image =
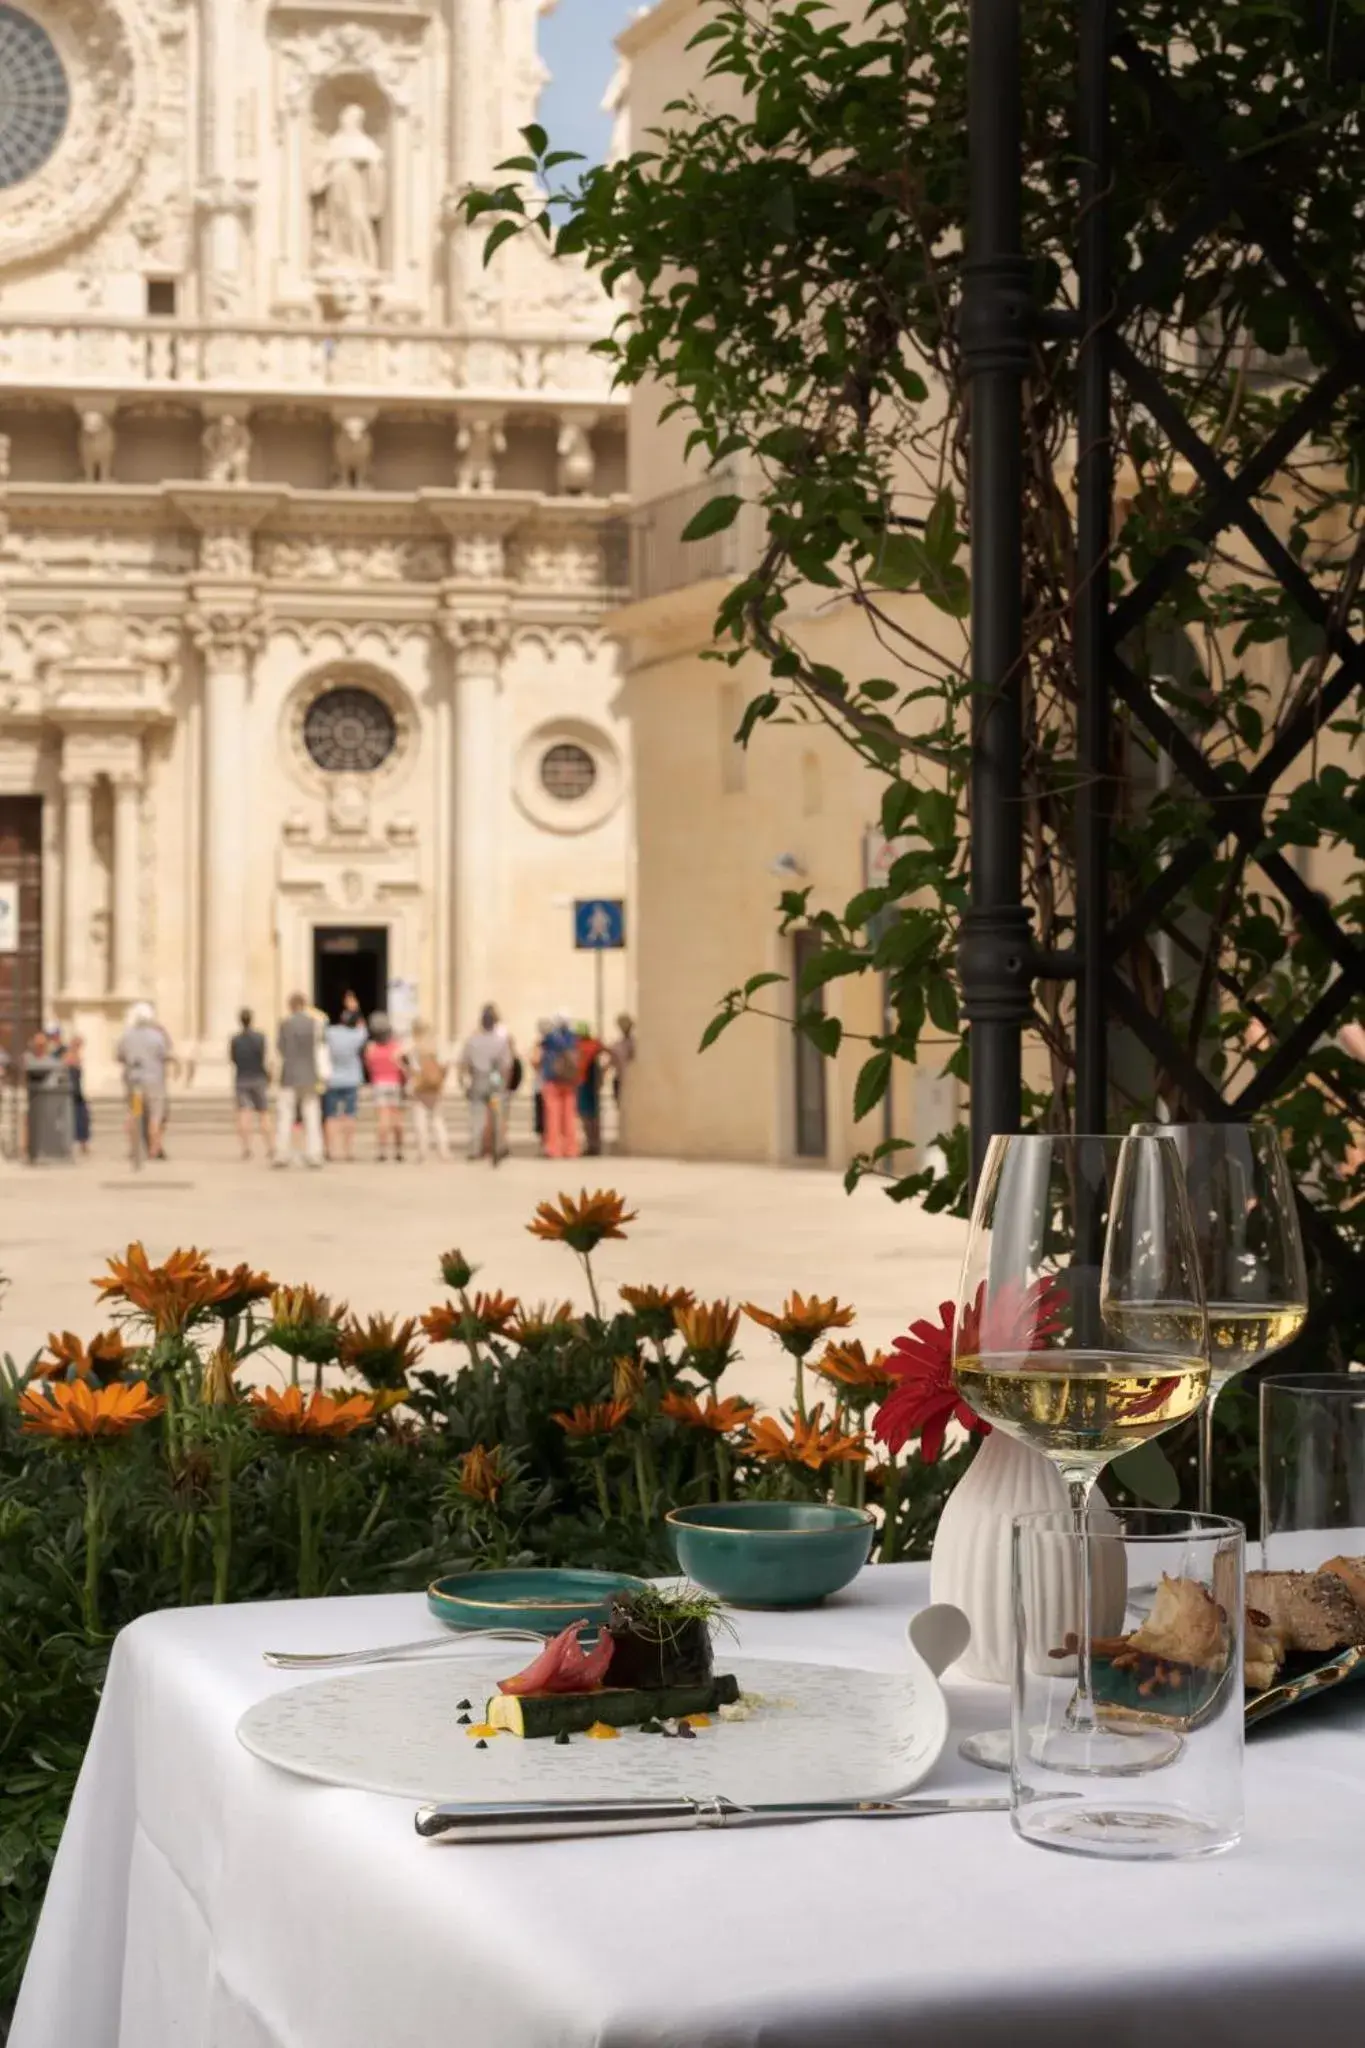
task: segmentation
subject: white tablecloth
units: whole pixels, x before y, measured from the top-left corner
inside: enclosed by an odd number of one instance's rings
[[[252,1759],[233,1739],[239,1713],[269,1690],[299,1681],[260,1664],[262,1646],[336,1648],[410,1639],[430,1631],[420,1598],[404,1597],[171,1612],[142,1619],[120,1638],[22,1992],[10,2048],[742,2048],[1043,2048],[1232,2048],[1284,2048],[1288,2041],[1356,2042],[1365,2025],[1365,1701],[1327,1701],[1268,1728],[1249,1746],[1247,1840],[1228,1857],[1184,1866],[1110,1864],[1046,1853],[1016,1841],[1004,1814],[709,1835],[442,1849],[415,1838],[409,1803],[295,1781]],[[898,1663],[905,1615],[927,1595],[923,1567],[869,1569],[848,1594],[816,1614],[742,1616],[743,1651],[890,1668]],[[950,1690],[962,1728],[999,1721],[1004,1694],[967,1686]],[[982,1792],[1003,1784],[947,1756],[931,1783]]]

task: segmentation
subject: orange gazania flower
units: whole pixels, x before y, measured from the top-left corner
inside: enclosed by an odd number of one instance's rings
[[[822,1405],[817,1405],[805,1421],[796,1418],[789,1433],[772,1417],[764,1417],[752,1425],[745,1448],[757,1457],[773,1462],[803,1465],[817,1472],[834,1463],[864,1463],[868,1454],[862,1434],[848,1435],[841,1432],[836,1424],[824,1425]]]
[[[552,1338],[564,1335],[575,1323],[575,1313],[571,1302],[564,1301],[557,1304],[548,1303],[522,1304],[501,1334],[524,1348],[533,1349]]]
[[[577,1199],[562,1192],[557,1206],[547,1201],[539,1204],[527,1231],[546,1241],[567,1243],[579,1255],[588,1255],[603,1241],[610,1238],[622,1239],[627,1235],[621,1225],[634,1219],[638,1212],[625,1210],[623,1198],[613,1190],[599,1190],[590,1194],[585,1188]]]
[[[421,1318],[423,1330],[432,1342],[452,1342],[477,1343],[490,1336],[504,1334],[518,1311],[517,1299],[498,1292],[488,1293],[481,1291],[471,1297],[462,1297],[460,1304],[443,1304],[436,1306]]]
[[[301,1388],[293,1383],[281,1393],[271,1388],[263,1388],[251,1396],[257,1427],[270,1434],[317,1440],[342,1440],[374,1419],[375,1403],[366,1395],[339,1397],[315,1390],[305,1402]]]
[[[458,1491],[467,1498],[492,1505],[497,1502],[508,1481],[508,1475],[503,1466],[500,1449],[495,1448],[491,1451],[477,1444],[461,1458],[459,1466]]]
[[[828,1345],[823,1357],[814,1365],[815,1372],[855,1394],[870,1395],[883,1394],[894,1382],[894,1376],[888,1368],[886,1352],[877,1349],[869,1359],[861,1342],[856,1339]]]
[[[704,1406],[694,1397],[673,1392],[665,1393],[660,1405],[661,1414],[688,1427],[721,1435],[751,1423],[756,1412],[755,1405],[737,1397],[729,1397],[720,1401],[711,1390]]]
[[[609,1435],[615,1432],[631,1412],[631,1402],[622,1400],[614,1400],[608,1403],[576,1404],[571,1412],[556,1412],[553,1417],[569,1437],[584,1438]]]
[[[728,1353],[738,1328],[739,1312],[725,1299],[708,1304],[691,1302],[674,1310],[674,1323],[689,1351],[700,1353]]]
[[[343,1368],[358,1373],[372,1389],[404,1390],[406,1376],[421,1355],[421,1346],[415,1342],[417,1323],[412,1317],[399,1324],[392,1317],[374,1316],[364,1323],[357,1318],[350,1319],[341,1330],[338,1358]]]
[[[271,1321],[267,1340],[291,1357],[317,1365],[324,1365],[335,1361],[340,1341],[340,1327],[349,1312],[345,1303],[333,1304],[329,1297],[310,1286],[296,1288],[277,1288],[271,1298]]]
[[[84,1379],[53,1383],[42,1392],[29,1388],[18,1397],[24,1433],[74,1440],[119,1436],[159,1415],[166,1405],[163,1398],[152,1396],[144,1382],[118,1383],[96,1388]]]
[[[855,1309],[840,1304],[836,1297],[823,1300],[814,1295],[806,1299],[794,1290],[779,1312],[766,1311],[751,1303],[744,1303],[744,1313],[777,1336],[784,1349],[794,1356],[802,1359],[828,1329],[848,1327],[855,1319]]]
[[[633,1406],[645,1384],[646,1370],[643,1362],[635,1355],[625,1354],[613,1359],[613,1398]]]
[[[454,1291],[462,1291],[468,1286],[476,1269],[457,1248],[441,1253],[439,1263],[442,1282]]]
[[[157,1335],[182,1334],[197,1314],[214,1305],[218,1283],[204,1253],[195,1247],[174,1250],[162,1264],[153,1267],[141,1242],[133,1242],[122,1259],[110,1258],[107,1275],[93,1283],[101,1300],[122,1299],[151,1322]]]
[[[652,1326],[657,1323],[659,1336],[671,1335],[675,1325],[676,1312],[695,1306],[695,1297],[691,1290],[650,1285],[626,1285],[618,1289],[620,1296],[637,1317],[650,1327],[650,1334],[655,1334]]]
[[[213,1308],[225,1321],[240,1316],[254,1303],[270,1299],[275,1291],[273,1282],[269,1275],[253,1271],[244,1261],[233,1268],[215,1268],[211,1275],[214,1285]]]
[[[102,1385],[119,1378],[129,1363],[132,1355],[125,1345],[122,1335],[117,1331],[103,1332],[92,1338],[87,1346],[71,1331],[49,1333],[46,1354],[39,1359],[33,1369],[33,1377],[46,1380],[70,1378],[93,1380]]]

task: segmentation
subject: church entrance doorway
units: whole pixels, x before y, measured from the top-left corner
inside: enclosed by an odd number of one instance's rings
[[[348,927],[316,927],[314,933],[314,1003],[334,1022],[340,1017],[343,996],[353,992],[365,1017],[386,1007],[389,974],[388,961],[389,928],[381,926],[356,926]]]

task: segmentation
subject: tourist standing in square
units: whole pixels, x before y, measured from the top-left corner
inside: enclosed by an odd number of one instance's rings
[[[476,1161],[488,1149],[496,1165],[506,1154],[506,1106],[515,1051],[509,1034],[502,1024],[496,1006],[488,1004],[481,1011],[479,1028],[466,1040],[460,1054],[460,1076],[467,1095],[469,1110],[468,1158]]]
[[[548,1157],[576,1159],[580,1151],[577,1109],[579,1070],[578,1039],[566,1016],[561,1013],[555,1017],[551,1029],[541,1037],[540,1066],[545,1125],[545,1150]]]
[[[369,1035],[358,1004],[349,996],[344,1000],[339,1020],[326,1026],[324,1036],[330,1064],[330,1077],[323,1099],[324,1136],[329,1159],[353,1161],[359,1092],[365,1078],[362,1054]]]
[[[276,1045],[280,1060],[274,1165],[283,1169],[293,1161],[295,1123],[302,1126],[304,1162],[314,1170],[322,1165],[323,1148],[317,1025],[303,993],[296,993],[289,998],[289,1013],[279,1026]]]
[[[233,1068],[236,1115],[242,1158],[248,1161],[252,1156],[253,1121],[259,1132],[264,1156],[269,1157],[272,1149],[269,1116],[267,1042],[264,1034],[254,1026],[253,1013],[248,1007],[239,1012],[239,1029],[229,1043],[229,1056]]]
[[[388,1013],[376,1010],[370,1017],[368,1041],[364,1048],[364,1064],[376,1110],[378,1157],[382,1163],[391,1153],[396,1162],[401,1162],[403,1155],[403,1099],[406,1076],[406,1064],[393,1033]]]
[[[441,1060],[434,1033],[425,1023],[414,1024],[411,1052],[408,1061],[408,1084],[412,1105],[413,1132],[417,1159],[422,1163],[431,1149],[443,1162],[450,1157],[449,1138],[442,1099],[449,1064]]]

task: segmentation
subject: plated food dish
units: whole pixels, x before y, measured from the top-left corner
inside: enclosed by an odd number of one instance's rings
[[[1365,1671],[1365,1557],[1339,1556],[1315,1571],[1252,1571],[1247,1574],[1242,1686],[1248,1727]],[[1163,1577],[1148,1614],[1138,1627],[1120,1636],[1094,1640],[1096,1694],[1102,1710],[1119,1717],[1163,1720],[1189,1727],[1205,1718],[1234,1676],[1230,1670],[1232,1639],[1225,1610],[1205,1586],[1191,1579]],[[1074,1641],[1054,1654],[1074,1654]]]

